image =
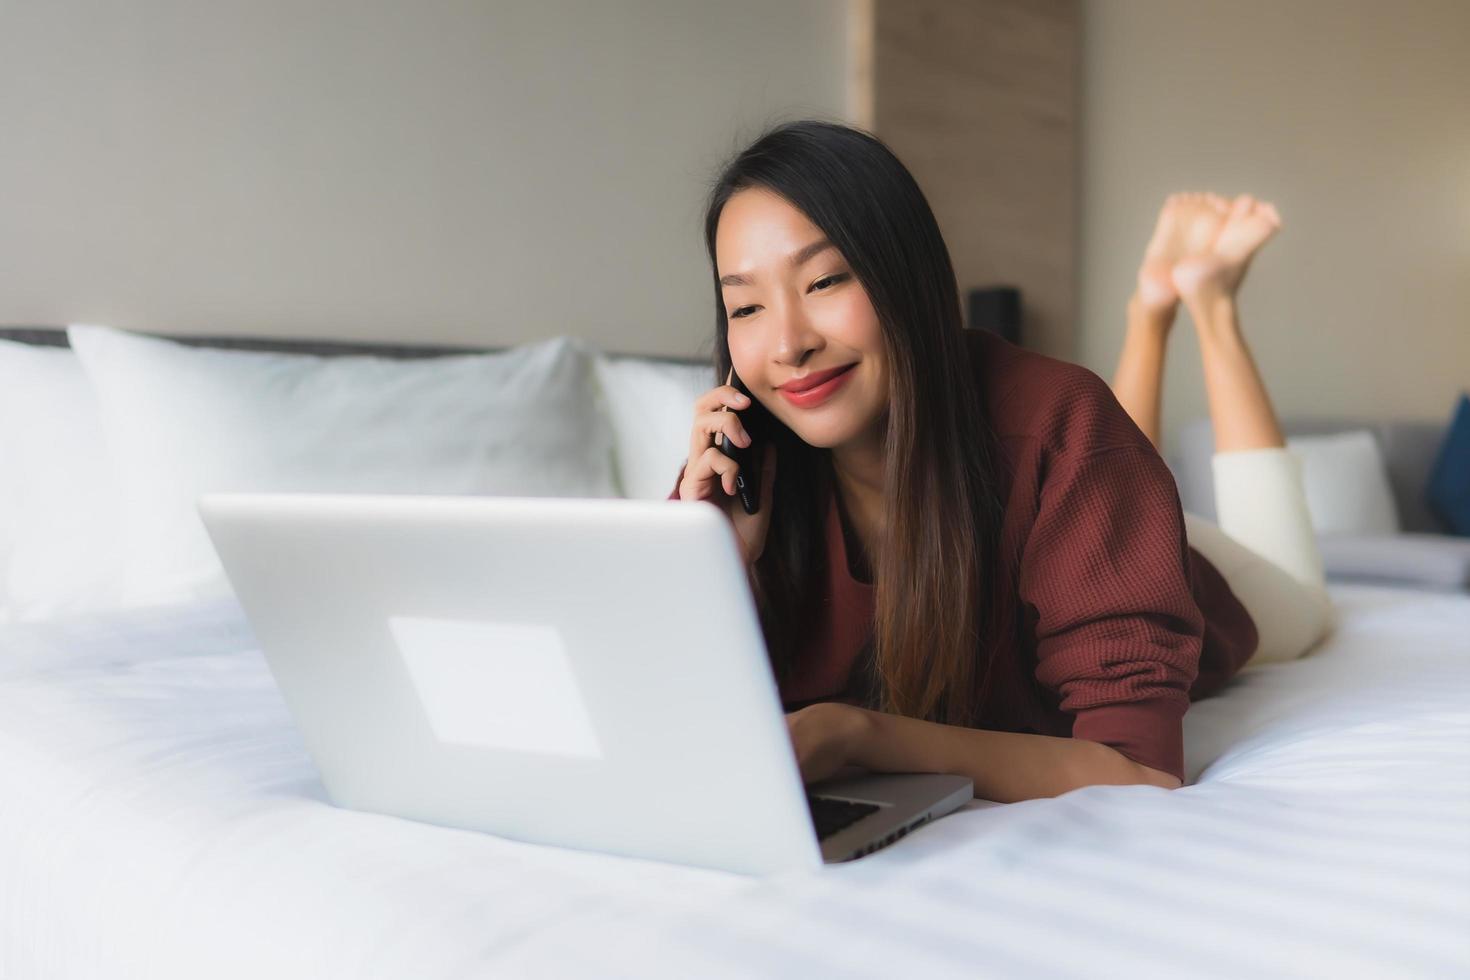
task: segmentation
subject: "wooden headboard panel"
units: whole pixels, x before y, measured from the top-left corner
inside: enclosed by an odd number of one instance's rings
[[[277,338],[151,334],[139,332],[142,336],[152,336],[191,346],[224,349],[317,355],[321,356],[364,355],[405,359],[476,353],[492,353],[508,349],[504,347],[475,348],[438,345],[416,345],[379,342],[364,342]],[[68,340],[64,327],[0,327],[0,339],[41,346],[68,347]],[[644,359],[670,363],[702,365],[711,363],[706,358],[682,358],[654,355],[625,355],[609,352],[616,356],[636,356]]]

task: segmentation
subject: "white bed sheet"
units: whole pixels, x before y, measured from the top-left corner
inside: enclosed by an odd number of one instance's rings
[[[0,629],[0,978],[460,978],[464,977],[1093,976],[1444,976],[1470,973],[1470,597],[1334,584],[1343,617],[1339,634],[1307,659],[1246,671],[1224,695],[1193,705],[1186,719],[1188,787],[1089,787],[1055,798],[1002,806],[980,801],[859,862],[763,880],[535,845],[331,807],[236,606],[201,605]]]

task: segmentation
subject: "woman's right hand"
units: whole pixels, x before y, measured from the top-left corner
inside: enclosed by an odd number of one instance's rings
[[[689,456],[678,488],[680,500],[709,500],[722,508],[734,527],[747,565],[752,565],[762,554],[769,525],[776,460],[774,443],[767,443],[763,449],[759,506],[756,515],[746,514],[736,492],[736,476],[740,468],[738,463],[724,454],[715,443],[722,432],[738,447],[749,447],[752,440],[735,413],[752,407],[750,398],[732,385],[720,385],[701,395],[695,402]],[[728,406],[731,411],[721,411],[721,406]]]

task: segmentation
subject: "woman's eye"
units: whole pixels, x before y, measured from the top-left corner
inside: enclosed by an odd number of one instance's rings
[[[838,284],[848,279],[849,275],[844,272],[823,277],[812,284],[811,290],[820,290],[829,288],[833,285]],[[736,309],[728,315],[729,319],[742,318],[749,315],[749,311],[753,311],[756,307],[752,306],[745,306]]]

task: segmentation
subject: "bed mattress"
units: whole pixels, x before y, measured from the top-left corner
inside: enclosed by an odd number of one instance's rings
[[[1470,974],[1470,596],[1333,584],[1342,617],[1339,632],[1305,659],[1247,670],[1221,695],[1193,705],[1185,719],[1188,786],[1172,791],[1146,786],[1091,786],[1054,798],[1002,805],[979,801],[860,861],[763,879],[524,843],[330,806],[238,606],[224,601],[2,628],[0,636],[0,973],[5,978],[309,978],[943,976],[1446,976]]]

